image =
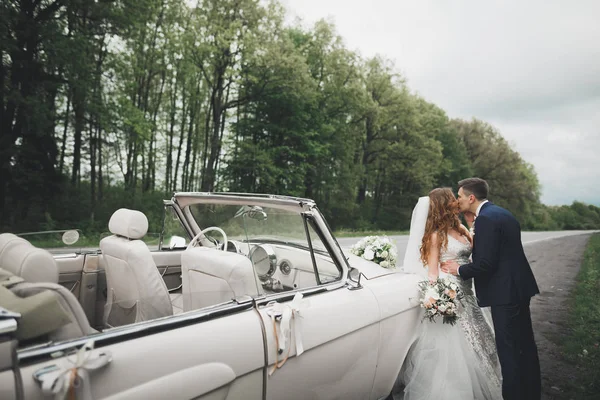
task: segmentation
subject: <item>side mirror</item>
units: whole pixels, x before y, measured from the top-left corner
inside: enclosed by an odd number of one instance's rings
[[[172,249],[186,246],[186,242],[185,238],[178,236],[172,236],[169,241],[169,249]]]
[[[351,285],[347,288],[350,290],[357,290],[362,289],[361,280],[361,276],[365,275],[356,268],[350,267],[348,275],[348,281],[354,284],[354,286]]]

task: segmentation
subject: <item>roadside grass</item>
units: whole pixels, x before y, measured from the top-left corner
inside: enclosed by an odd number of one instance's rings
[[[62,232],[58,232],[55,233],[25,234],[20,236],[28,240],[31,244],[37,247],[47,249],[56,249],[76,251],[82,248],[98,248],[100,240],[111,235],[110,232],[96,233],[81,233],[78,239],[74,244],[66,245],[62,240]],[[159,240],[159,233],[147,233],[142,240],[149,246],[158,246]]]
[[[79,231],[79,238],[73,245],[66,245],[62,240],[62,235],[64,231],[49,231],[30,234],[29,233],[19,234],[37,247],[49,249],[68,249],[75,250],[83,248],[98,248],[100,240],[106,236],[110,236],[110,232],[83,232]],[[338,238],[360,238],[373,235],[382,236],[409,235],[409,231],[394,231],[372,230],[361,231],[353,230],[340,230],[334,232],[334,236]],[[150,246],[158,246],[159,238],[159,233],[148,232],[144,237],[143,241]]]
[[[333,232],[335,237],[339,238],[354,237],[377,236],[392,236],[403,235],[407,235],[410,233],[407,231],[393,231],[371,230],[364,231],[344,230],[339,230],[334,232]]]
[[[598,399],[600,388],[600,301],[598,301],[600,289],[600,234],[595,234],[590,237],[578,277],[576,286],[571,295],[570,304],[570,316],[568,323],[570,334],[561,341],[563,353],[567,361],[574,366],[574,378],[570,385],[564,389],[569,398],[582,399]]]

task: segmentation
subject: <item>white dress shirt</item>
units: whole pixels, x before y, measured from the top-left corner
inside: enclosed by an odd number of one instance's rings
[[[476,218],[478,216],[482,207],[485,203],[490,202],[487,200],[485,200],[481,202],[478,207],[475,214]]]

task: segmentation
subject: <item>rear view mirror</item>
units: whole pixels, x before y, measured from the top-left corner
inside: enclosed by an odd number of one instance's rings
[[[172,236],[169,241],[169,249],[172,249],[186,246],[186,242],[185,238],[178,236]]]

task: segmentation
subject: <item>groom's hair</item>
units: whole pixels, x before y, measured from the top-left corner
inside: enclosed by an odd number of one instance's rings
[[[458,188],[463,188],[463,191],[468,192],[474,195],[478,200],[482,200],[487,199],[489,191],[489,187],[488,183],[484,180],[480,178],[472,177],[474,178],[470,178],[464,179],[458,182]]]

